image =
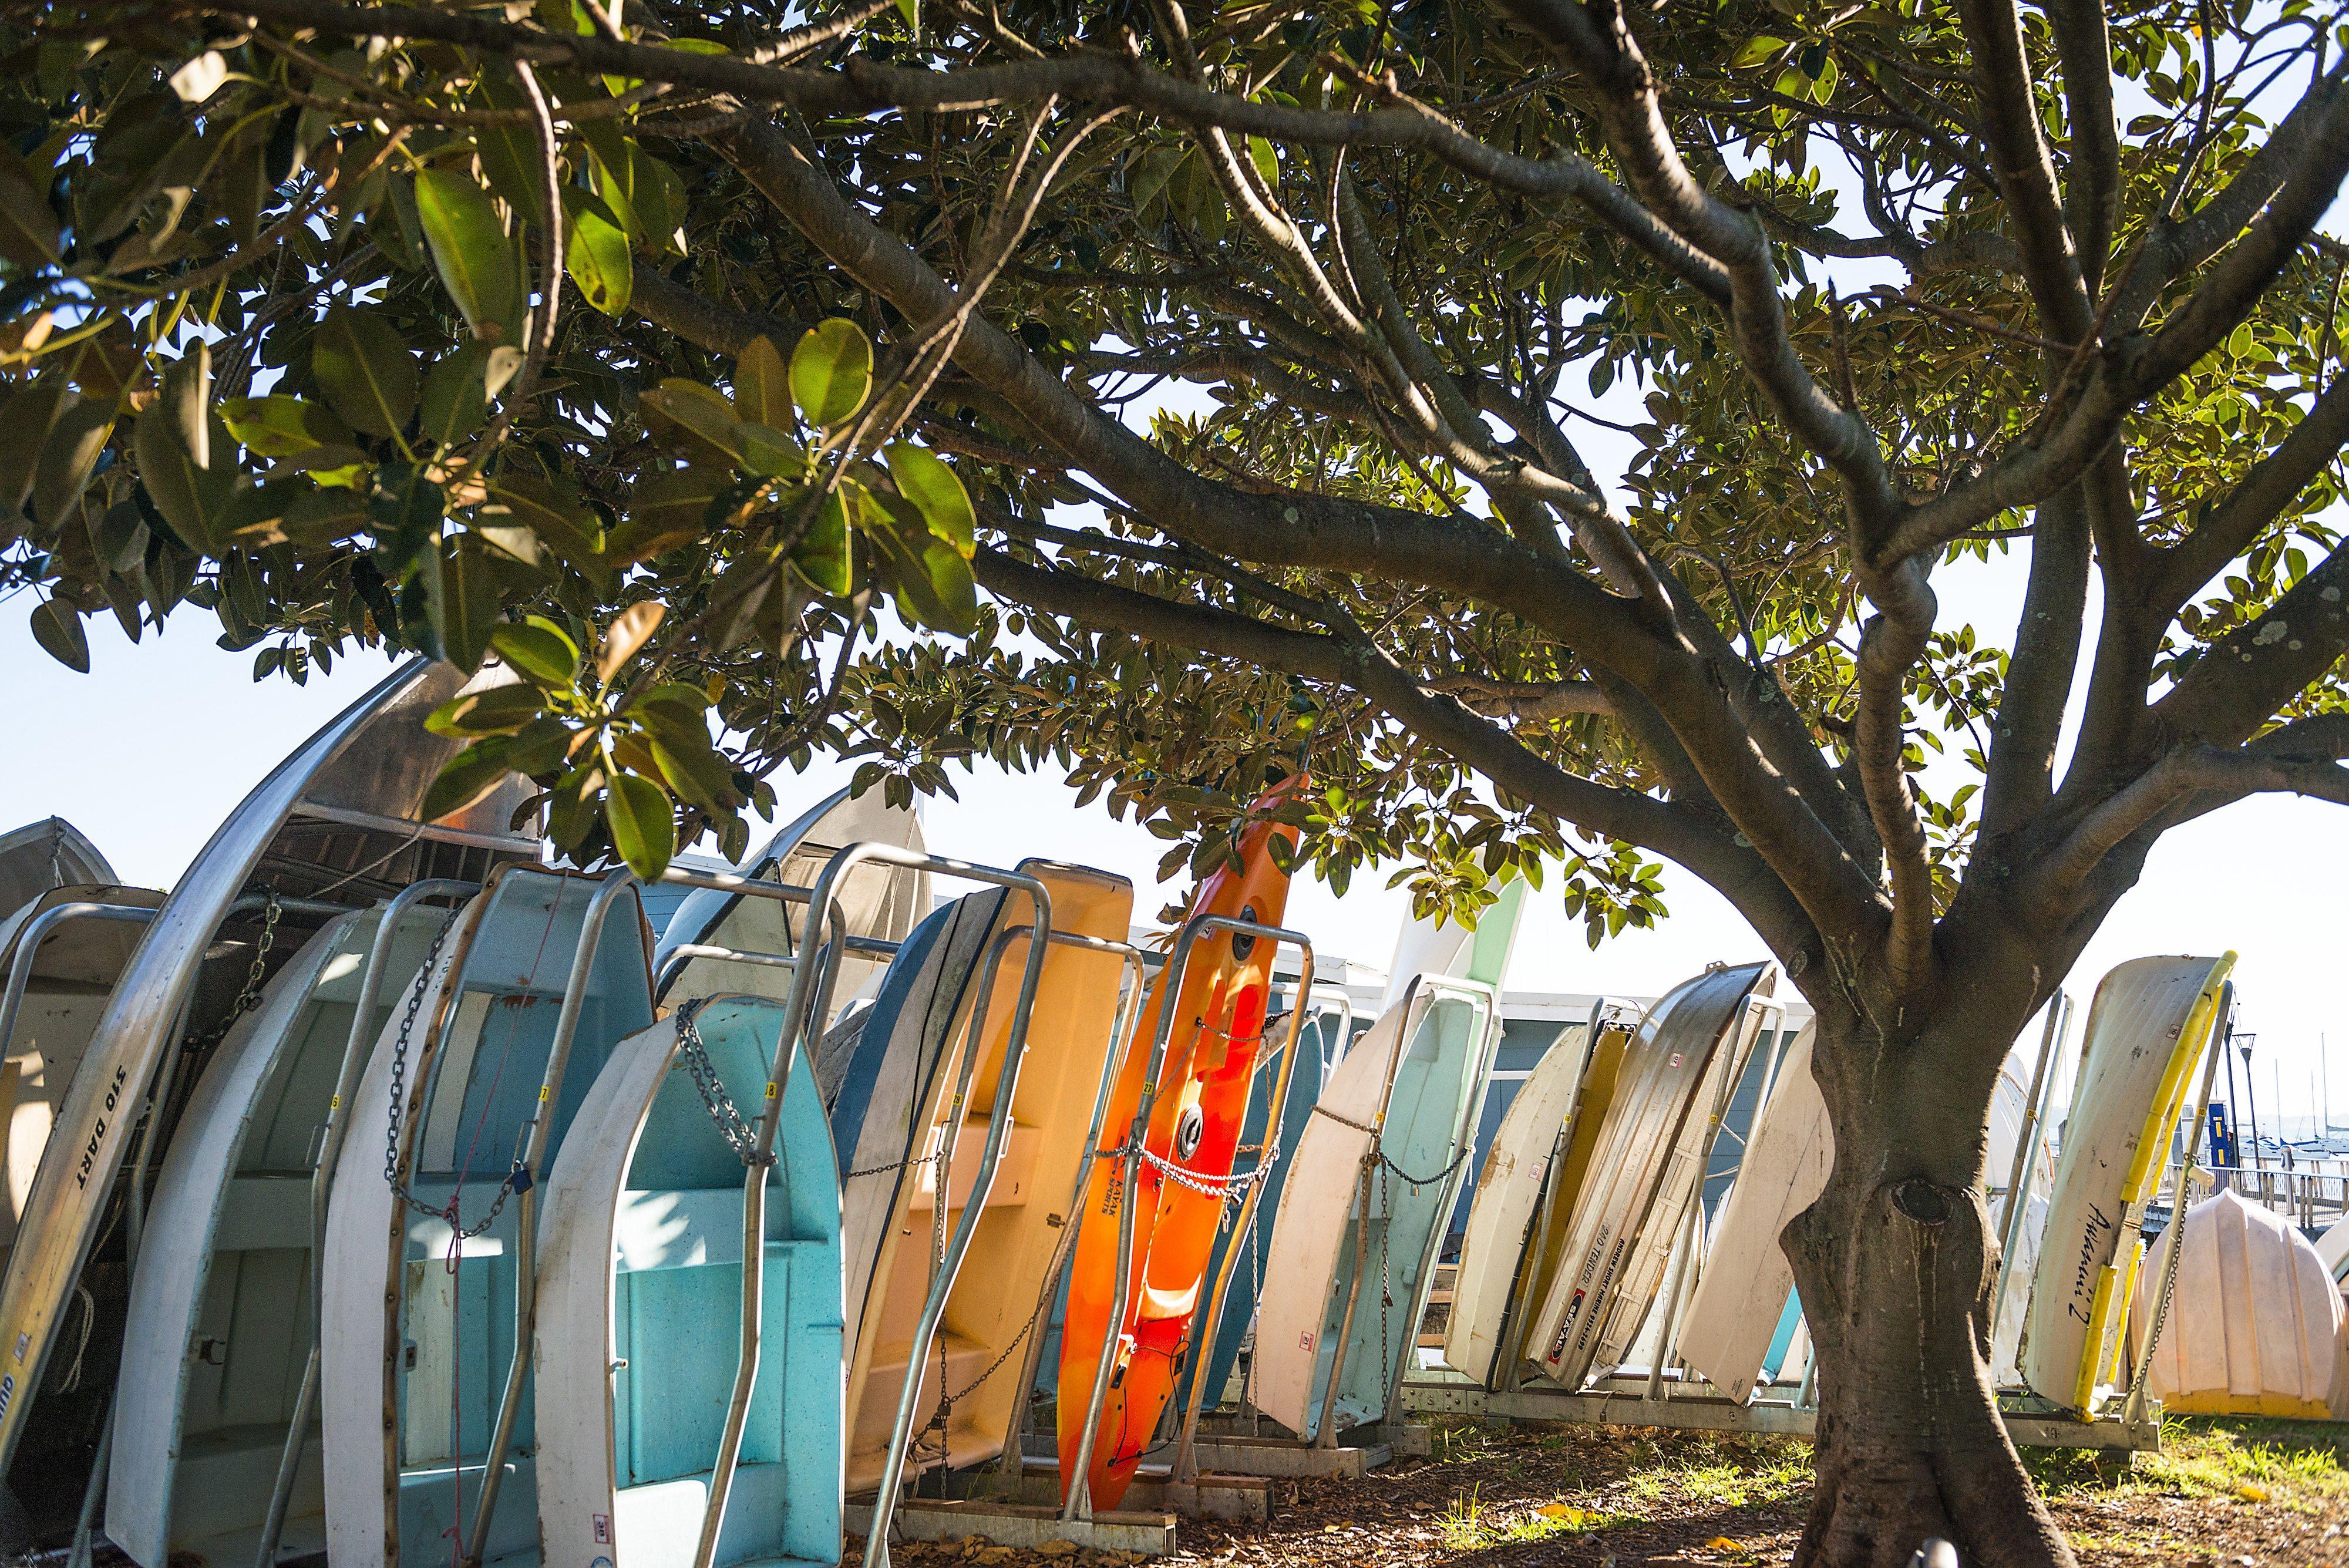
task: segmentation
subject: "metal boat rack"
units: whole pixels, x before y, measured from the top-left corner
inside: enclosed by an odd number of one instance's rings
[[[1088,1485],[1092,1457],[1123,1314],[1113,1308],[1106,1324],[1072,1480],[1062,1501],[1057,1459],[1026,1452],[1042,1335],[1031,1343],[1013,1407],[1013,1427],[996,1462],[952,1480],[961,1497],[923,1498],[897,1496],[918,1359],[911,1365],[890,1464],[873,1505],[849,1508],[850,1529],[864,1526],[867,1568],[888,1568],[890,1540],[947,1540],[978,1533],[1003,1544],[1030,1546],[1055,1540],[1102,1549],[1164,1555],[1175,1550],[1175,1513],[1264,1518],[1267,1492],[1260,1479],[1196,1474],[1185,1484],[1145,1473],[1135,1485],[1166,1506],[1159,1509],[1098,1510]],[[1167,998],[1179,995],[1195,944],[1202,936],[1223,934],[1297,946],[1302,960],[1295,994],[1304,998],[1312,992],[1314,956],[1310,939],[1294,930],[1218,915],[1198,915],[1181,927],[1163,979]],[[1140,1147],[1148,1135],[1174,1024],[1174,1008],[1160,1008],[1141,1097],[1121,1147]],[[1131,1284],[1133,1222],[1140,1160],[1124,1159],[1112,1303],[1123,1303]],[[1266,1126],[1278,1130],[1285,1114],[1301,1031],[1311,1006],[1292,1008]],[[1109,1096],[1140,1002],[1137,982],[1104,1073],[1087,1147],[1098,1151]],[[1208,1290],[1203,1327],[1189,1338],[1194,1362],[1209,1352],[1236,1258],[1232,1253]],[[1045,1289],[1056,1293],[1087,1217],[1081,1208],[1067,1229]],[[1251,1181],[1232,1227],[1236,1236],[1249,1224],[1264,1184]],[[957,1238],[965,1235],[975,1216],[986,1178],[984,1172]]]

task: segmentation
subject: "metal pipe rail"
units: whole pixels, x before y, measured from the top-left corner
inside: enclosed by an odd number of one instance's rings
[[[1204,914],[1191,917],[1180,929],[1167,966],[1161,972],[1164,989],[1141,1096],[1123,1146],[1128,1151],[1144,1148],[1171,1039],[1174,1010],[1196,941],[1203,935],[1215,932],[1298,946],[1302,959],[1295,995],[1309,996],[1314,982],[1314,953],[1310,940],[1299,932],[1227,916]],[[1112,1301],[1072,1472],[1063,1476],[1064,1502],[1059,1516],[1062,1522],[1090,1521],[1093,1516],[1088,1475],[1117,1342],[1123,1329],[1132,1277],[1133,1217],[1141,1159],[1124,1154],[1118,1242]],[[1273,1116],[1283,1118],[1295,1066],[1296,1050],[1306,1010],[1292,1007]],[[1195,1358],[1202,1345],[1212,1343],[1232,1260],[1228,1260],[1209,1310],[1206,1335],[1193,1335]],[[1250,1182],[1235,1233],[1251,1220],[1263,1183]]]
[[[58,927],[74,919],[140,924],[150,924],[160,911],[154,908],[93,901],[75,901],[57,905],[36,915],[18,932],[5,993],[0,995],[0,1051],[12,1040],[39,948]]]
[[[2059,989],[2048,1002],[2041,1048],[2018,1137],[2008,1185],[2000,1262],[1989,1317],[1995,1335],[2021,1248],[2023,1230],[2038,1165],[2029,1157],[2051,1106],[2055,1079],[2053,1066],[2069,1030],[2074,1002],[2068,993]]]
[[[2223,984],[2220,1002],[2206,1049],[2208,1056],[2170,1220],[2163,1238],[2164,1255],[2158,1282],[2153,1316],[2123,1407],[2124,1421],[2142,1421],[2147,1410],[2148,1373],[2167,1319],[2182,1246],[2184,1213],[2195,1175],[2195,1156],[2199,1150],[2219,1063],[2226,1054],[2235,989],[2230,980]]]
[[[838,921],[839,887],[849,873],[866,863],[928,871],[1025,892],[1034,904],[1033,930],[1047,940],[1031,940],[1007,1043],[1003,1076],[990,1117],[979,1179],[941,1265],[909,1347],[909,1368],[924,1363],[946,1298],[975,1230],[1010,1119],[1009,1109],[1050,929],[1050,892],[1035,877],[869,841],[844,846],[830,858],[809,898],[812,926]],[[823,964],[823,996],[815,995],[814,965],[796,965],[766,1100],[756,1131],[756,1148],[745,1182],[740,1345],[736,1379],[708,1493],[694,1568],[711,1568],[739,1458],[761,1347],[766,1174],[780,1128],[783,1093],[799,1044],[819,1006],[828,1012],[829,992],[837,971],[836,961]],[[867,1563],[876,1568],[886,1566],[886,1512],[902,1473],[903,1448],[894,1445],[886,1459]],[[907,1422],[919,1381],[911,1377],[900,1399],[898,1428]],[[750,879],[729,878],[734,891],[757,891]]]
[[[436,877],[411,884],[382,907],[363,971],[359,992],[322,1130],[319,1150],[311,1176],[311,1289],[313,1314],[305,1363],[256,1551],[256,1568],[274,1568],[311,1417],[316,1402],[321,1373],[323,1322],[323,1267],[326,1222],[334,1170],[348,1132],[347,1110],[356,1096],[358,1081],[378,1033],[367,1026],[382,992],[390,949],[407,912],[426,898],[466,898],[481,891],[478,882]]]

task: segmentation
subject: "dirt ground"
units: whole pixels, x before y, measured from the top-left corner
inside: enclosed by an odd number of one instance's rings
[[[1247,1568],[1391,1568],[1433,1563],[1512,1568],[1521,1564],[1767,1563],[1787,1562],[1797,1541],[1809,1490],[1807,1445],[1796,1440],[1562,1427],[1491,1430],[1440,1428],[1432,1459],[1402,1462],[1354,1482],[1298,1482],[1269,1525],[1238,1527],[1184,1520],[1173,1564]],[[2085,1454],[2035,1455],[2032,1465],[2083,1563],[2101,1568],[2158,1563],[2227,1568],[2349,1562],[2349,1426],[2191,1418],[2168,1423],[2163,1451],[2104,1475]],[[1023,1553],[976,1541],[893,1548],[900,1568],[1102,1568],[1136,1560],[1107,1552]]]

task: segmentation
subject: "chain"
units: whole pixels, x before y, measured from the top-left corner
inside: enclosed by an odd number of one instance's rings
[[[936,1162],[941,1157],[942,1150],[935,1150],[929,1154],[887,1164],[844,1172],[841,1178],[844,1180],[916,1168]]]
[[[446,940],[462,911],[462,905],[450,910],[431,940],[410,989],[393,1048],[390,1071],[390,1101],[383,1175],[398,1200],[420,1214],[450,1220],[453,1231],[457,1216],[453,1198],[449,1205],[437,1209],[418,1199],[398,1169],[409,1048],[420,1008]],[[514,1179],[510,1173],[487,1217],[479,1227],[457,1234],[451,1244],[480,1233],[502,1209]]]
[[[1279,1147],[1276,1142],[1254,1168],[1220,1178],[1201,1176],[1130,1142],[1115,1148],[1095,1150],[1095,1158],[1120,1159],[1137,1155],[1143,1164],[1155,1169],[1176,1185],[1205,1196],[1227,1199],[1244,1195],[1250,1186],[1268,1179],[1278,1163]]]
[[[742,1117],[707,1053],[706,1044],[698,1030],[698,1015],[709,999],[697,997],[683,1003],[677,1012],[678,1061],[689,1075],[714,1127],[745,1168],[771,1167],[777,1162],[774,1152],[760,1153],[756,1130]]]
[[[237,1021],[258,1006],[263,992],[267,960],[274,945],[282,909],[274,889],[265,889],[266,902],[263,914],[262,929],[242,989],[225,1014],[211,1031],[186,1043],[184,1049],[191,1052],[203,1050],[222,1042]]]
[[[1439,1171],[1427,1177],[1415,1177],[1405,1171],[1381,1150],[1377,1157],[1384,1168],[1415,1189],[1435,1184],[1445,1180],[1458,1169],[1473,1152],[1473,1142],[1464,1145],[1453,1160]]]
[[[1383,1397],[1394,1372],[1391,1348],[1390,1311],[1392,1301],[1391,1270],[1392,1200],[1390,1181],[1392,1164],[1381,1151],[1380,1192],[1381,1314],[1381,1353],[1380,1388]]]

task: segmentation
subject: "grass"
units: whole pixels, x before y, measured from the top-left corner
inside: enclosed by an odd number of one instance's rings
[[[1601,1530],[1624,1521],[1622,1516],[1578,1507],[1557,1499],[1528,1508],[1514,1503],[1505,1511],[1488,1510],[1483,1505],[1480,1487],[1456,1496],[1437,1526],[1444,1545],[1454,1552],[1468,1552],[1502,1545],[1532,1543],[1560,1536],[1576,1535]]]
[[[2085,1490],[2199,1499],[2226,1498],[2271,1502],[2306,1511],[2349,1504],[2349,1431],[2324,1424],[2232,1417],[2188,1417],[2166,1419],[2160,1452],[2137,1455],[2126,1471],[2100,1472],[2092,1456],[2077,1451],[2045,1450],[2029,1457],[2037,1481],[2051,1498]]]
[[[1716,1508],[1739,1508],[1784,1502],[1806,1493],[1812,1483],[1807,1446],[1790,1442],[1746,1439],[1730,1443],[1707,1444],[1690,1454],[1644,1469],[1627,1478],[1626,1491],[1633,1501],[1647,1507],[1704,1505]]]

